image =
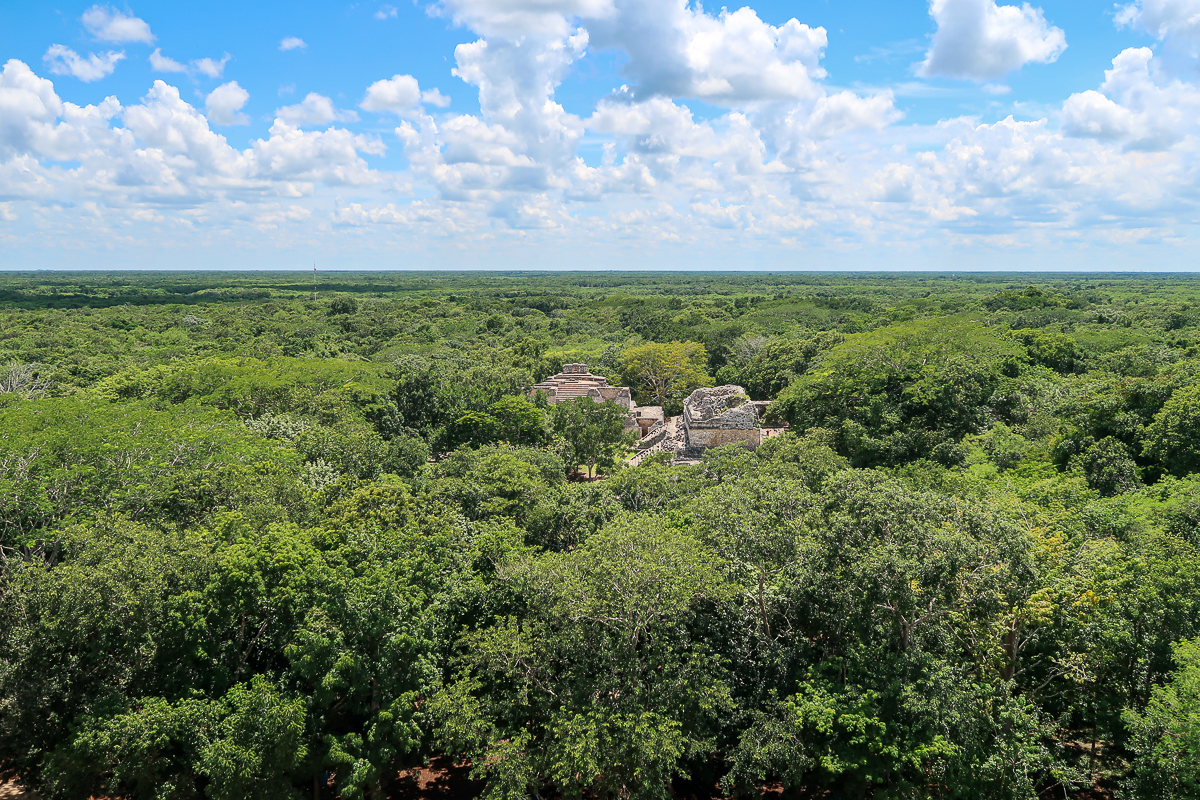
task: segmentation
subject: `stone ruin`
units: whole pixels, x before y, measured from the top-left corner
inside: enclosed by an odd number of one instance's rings
[[[707,448],[733,444],[755,448],[766,439],[781,434],[786,428],[764,428],[762,421],[768,402],[752,401],[743,387],[734,385],[697,389],[685,400],[682,416],[666,418],[661,406],[637,406],[633,401],[629,387],[612,387],[606,378],[591,374],[586,363],[564,364],[561,372],[533,386],[530,395],[542,394],[550,404],[586,397],[598,402],[613,401],[627,411],[626,430],[639,430],[641,437],[637,454],[629,461],[634,465],[655,452],[672,452],[678,462],[699,458]]]
[[[553,404],[586,397],[598,402],[612,401],[627,411],[626,430],[637,429],[643,437],[650,428],[664,420],[663,408],[655,406],[638,406],[633,402],[630,387],[612,387],[606,378],[591,374],[586,363],[563,364],[562,371],[533,386],[530,395],[542,394],[549,404]]]
[[[756,447],[761,441],[761,426],[759,408],[751,402],[743,386],[726,385],[718,387],[697,389],[685,401],[682,418],[687,452],[696,453],[708,448],[734,443]]]

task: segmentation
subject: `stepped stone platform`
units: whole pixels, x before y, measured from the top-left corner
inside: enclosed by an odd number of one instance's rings
[[[586,397],[598,402],[613,401],[628,412],[626,427],[631,430],[636,427],[643,437],[653,425],[664,420],[663,408],[656,406],[638,406],[633,402],[630,388],[612,386],[605,377],[592,374],[585,363],[563,364],[562,371],[533,386],[530,394],[542,394],[551,405]]]
[[[532,393],[542,393],[551,404],[573,400],[582,397],[590,397],[598,401],[611,400],[628,409],[633,405],[629,387],[612,387],[605,377],[591,374],[586,363],[563,364],[562,371],[533,386]]]

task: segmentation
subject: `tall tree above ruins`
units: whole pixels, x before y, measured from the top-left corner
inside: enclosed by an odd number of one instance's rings
[[[622,356],[620,366],[622,377],[637,393],[639,402],[657,405],[663,405],[673,400],[680,400],[696,389],[713,385],[713,379],[705,372],[708,356],[705,346],[696,342],[647,343],[627,349]]]

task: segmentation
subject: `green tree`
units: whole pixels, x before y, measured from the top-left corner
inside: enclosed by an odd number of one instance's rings
[[[1161,463],[1166,470],[1178,476],[1200,471],[1200,383],[1174,392],[1145,431],[1145,454]]]
[[[1090,487],[1106,497],[1137,490],[1142,486],[1139,476],[1137,466],[1125,444],[1113,437],[1107,437],[1088,448],[1079,458],[1080,465]]]
[[[139,700],[136,708],[110,717],[83,717],[70,741],[52,755],[48,769],[50,788],[68,795],[93,791],[120,793],[141,800],[178,800],[205,797],[215,800],[246,800],[255,796],[275,800],[293,800],[301,796],[293,786],[294,773],[306,758],[304,699],[284,697],[264,676],[255,675],[249,683],[235,685],[217,702],[195,697],[171,703],[160,697]]]
[[[1179,642],[1173,650],[1178,667],[1165,685],[1155,687],[1144,711],[1128,709],[1124,718],[1130,734],[1130,747],[1135,755],[1132,775],[1128,784],[1130,796],[1139,800],[1193,800],[1200,797],[1200,639]]]
[[[462,668],[431,705],[441,721],[440,736],[449,748],[471,756],[475,774],[488,780],[488,798],[520,798],[554,787],[566,797],[667,798],[669,783],[684,757],[709,752],[718,716],[729,708],[728,691],[721,680],[719,666],[703,645],[685,636],[688,622],[705,601],[719,599],[725,592],[718,560],[698,542],[650,517],[632,517],[609,525],[574,551],[507,564],[499,580],[518,586],[528,605],[524,619],[497,617],[489,627],[466,636],[462,643]]]
[[[451,552],[459,533],[444,524],[419,525],[414,518],[412,498],[406,485],[393,479],[363,486],[331,506],[320,544],[330,568],[321,596],[311,605],[290,642],[282,648],[289,662],[288,675],[303,687],[308,698],[315,730],[313,749],[323,754],[309,769],[335,768],[341,797],[382,799],[387,774],[417,753],[426,734],[419,706],[437,680],[433,657],[435,622],[429,609],[455,571]]]
[[[722,368],[718,375],[719,382],[743,385],[753,400],[771,400],[807,370],[811,362],[822,352],[839,344],[843,337],[833,333],[823,333],[811,339],[782,338],[766,341],[738,365],[730,364]]]
[[[1019,329],[1008,332],[1010,337],[1025,347],[1031,360],[1036,364],[1048,367],[1062,373],[1082,372],[1084,358],[1073,338],[1064,334],[1040,329]]]
[[[507,396],[490,405],[486,412],[468,410],[448,426],[443,442],[450,449],[464,445],[478,447],[503,442],[517,446],[541,446],[548,443],[549,435],[546,414],[542,407],[524,396]]]
[[[648,343],[629,348],[622,354],[619,366],[622,379],[628,383],[646,403],[661,405],[672,400],[680,400],[697,388],[712,385],[712,379],[706,373],[708,355],[702,343],[686,342]]]
[[[822,355],[817,363],[782,392],[768,413],[788,421],[798,432],[817,426],[834,432],[836,449],[856,466],[892,465],[919,458],[929,458],[955,464],[964,455],[957,444],[964,436],[980,432],[989,418],[989,406],[1005,374],[1013,371],[1023,350],[1013,341],[1002,339],[973,321],[940,319],[892,326],[852,336]]]
[[[549,441],[546,413],[538,404],[524,396],[506,396],[489,407],[488,412],[496,422],[496,434],[499,440],[515,446],[534,447],[545,445]]]
[[[636,438],[636,432],[626,430],[627,411],[611,401],[598,402],[586,397],[555,404],[551,411],[551,425],[553,432],[567,443],[567,459],[571,469],[584,464],[590,476],[597,470],[606,471],[614,469],[620,458],[629,450]]]

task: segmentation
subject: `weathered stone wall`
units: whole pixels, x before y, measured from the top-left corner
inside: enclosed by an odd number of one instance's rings
[[[695,390],[685,401],[683,417],[686,426],[690,429],[736,429],[745,430],[754,429],[759,426],[758,414],[754,406],[750,403],[744,388],[736,385],[726,385],[718,387]]]
[[[629,387],[598,386],[589,390],[587,395],[598,402],[611,401],[616,403],[627,410],[631,408],[633,404]]]
[[[705,449],[730,444],[740,444],[753,448],[758,446],[761,442],[762,438],[760,429],[728,429],[688,428],[687,433],[687,448],[689,452],[697,453]]]
[[[736,429],[747,430],[757,428],[759,424],[757,415],[752,407],[748,406],[732,408],[717,416],[706,419],[689,421],[690,427],[694,429]]]

